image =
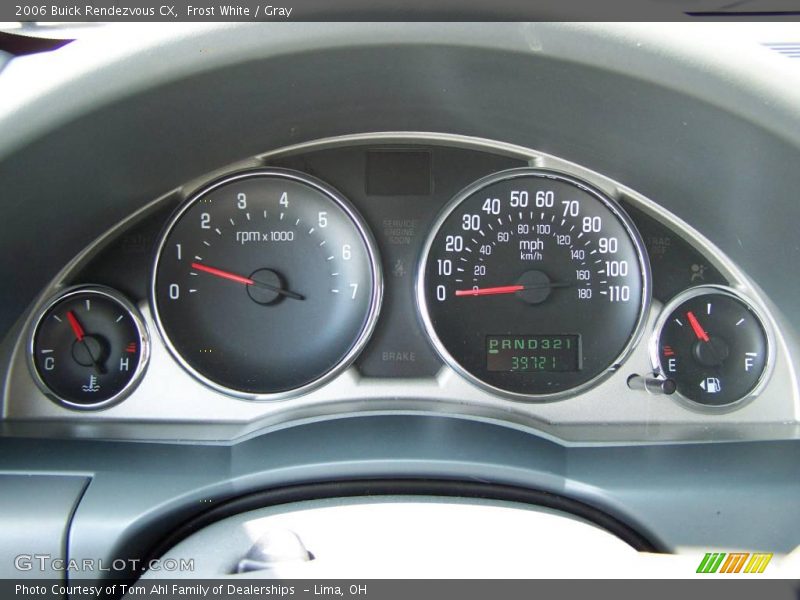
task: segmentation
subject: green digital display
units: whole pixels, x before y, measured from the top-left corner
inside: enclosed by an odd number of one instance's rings
[[[534,334],[530,335],[486,335],[487,370],[493,372],[518,372],[522,373],[539,372],[570,372],[579,371],[581,367],[581,359],[580,336],[573,334]]]

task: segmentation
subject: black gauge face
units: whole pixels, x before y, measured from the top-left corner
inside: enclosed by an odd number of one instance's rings
[[[294,391],[317,382],[348,362],[364,343],[377,315],[381,287],[374,247],[358,216],[336,192],[311,178],[290,171],[270,170],[233,175],[196,195],[177,213],[162,240],[154,273],[153,297],[158,323],[171,350],[188,370],[213,387],[244,397],[259,397]]]
[[[624,214],[609,198],[573,179],[552,173],[527,169],[504,172],[480,181],[456,198],[446,210],[428,244],[418,283],[418,295],[424,320],[438,350],[453,366],[472,379],[496,389],[533,399],[577,388],[604,374],[623,357],[638,332],[648,297],[646,266],[637,234]]]
[[[657,368],[662,374],[676,382],[676,389],[685,398],[707,406],[725,406],[745,398],[754,390],[764,374],[768,358],[768,344],[764,327],[755,312],[741,299],[733,293],[712,288],[696,288],[680,296],[666,308],[665,316],[661,321],[656,350]]]
[[[142,372],[148,349],[148,339],[134,308],[125,300],[110,290],[99,288],[82,288],[68,291],[52,302],[42,315],[34,331],[31,346],[32,362],[40,383],[50,395],[68,406],[79,408],[99,408],[120,399]]]

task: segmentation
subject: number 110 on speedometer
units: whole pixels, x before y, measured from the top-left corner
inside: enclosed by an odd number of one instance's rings
[[[478,181],[456,196],[442,212],[425,246],[418,278],[418,303],[431,341],[444,360],[472,382],[523,400],[551,399],[593,384],[620,364],[639,335],[649,298],[649,273],[641,239],[627,215],[610,197],[585,182],[560,173],[531,169],[519,169],[495,174]],[[558,340],[562,342],[541,344],[536,340]]]

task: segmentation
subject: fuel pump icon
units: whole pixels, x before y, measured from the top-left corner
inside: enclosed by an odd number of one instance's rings
[[[721,386],[720,379],[715,377],[709,377],[700,382],[700,387],[707,393],[713,394],[721,392]]]

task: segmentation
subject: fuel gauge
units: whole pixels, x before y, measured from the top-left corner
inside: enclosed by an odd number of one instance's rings
[[[655,369],[658,373],[674,381],[678,392],[682,397],[708,407],[719,407],[731,405],[752,395],[764,377],[769,358],[769,345],[766,330],[754,307],[743,297],[730,288],[718,286],[701,286],[689,290],[677,296],[665,308],[656,328],[657,336],[652,352]]]
[[[69,289],[55,297],[45,306],[32,333],[29,351],[29,357],[35,379],[43,391],[58,402],[71,408],[88,409],[103,408],[123,398],[142,375],[148,356],[149,349],[147,333],[137,310],[127,299],[109,288],[84,286]]]

